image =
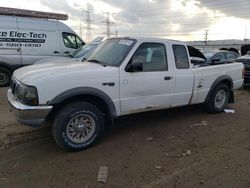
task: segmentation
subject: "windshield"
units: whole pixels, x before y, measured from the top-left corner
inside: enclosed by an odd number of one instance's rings
[[[208,61],[210,60],[215,53],[216,52],[203,52],[204,55]]]
[[[112,66],[120,66],[120,65],[125,58],[136,42],[136,40],[134,39],[127,39],[116,38],[112,39],[108,39],[98,46],[96,50],[88,57],[87,61],[98,63],[105,65]]]
[[[87,44],[83,46],[75,51],[71,54],[71,57],[76,58],[84,57],[87,53],[96,48],[97,44]]]

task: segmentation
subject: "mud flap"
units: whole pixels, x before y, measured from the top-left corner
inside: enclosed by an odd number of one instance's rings
[[[233,89],[230,93],[228,101],[228,103],[234,103],[234,94]]]

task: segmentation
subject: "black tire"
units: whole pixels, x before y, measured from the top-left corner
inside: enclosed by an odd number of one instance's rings
[[[226,84],[220,83],[222,84],[217,85],[213,91],[212,92],[209,99],[208,100],[205,104],[205,108],[208,112],[213,113],[218,113],[223,111],[225,107],[228,103],[229,95],[230,93],[229,88]],[[219,91],[223,90],[226,94],[225,102],[223,99],[222,105],[218,107],[216,104],[216,99],[217,101],[216,97]]]
[[[0,87],[9,86],[11,78],[11,70],[10,72],[7,68],[1,67],[0,68]]]
[[[90,103],[86,102],[75,102],[67,105],[58,112],[54,120],[54,123],[52,129],[52,133],[55,140],[58,145],[65,150],[70,151],[80,151],[86,149],[98,141],[102,135],[104,131],[104,120],[102,112],[94,105]],[[83,133],[88,134],[86,131],[89,127],[84,127],[87,125],[84,121],[82,124],[84,130],[80,130],[80,134],[76,129],[78,128],[81,129],[82,127],[79,128],[80,123],[75,123],[79,126],[69,124],[75,122],[75,118],[80,117],[82,118],[86,116],[93,120],[94,120],[95,124],[90,137],[87,136],[86,141],[78,143],[72,139],[74,133],[70,133],[69,129],[71,129],[71,132],[78,132],[77,134],[79,134],[78,139],[83,136]],[[83,122],[83,119],[79,120]]]

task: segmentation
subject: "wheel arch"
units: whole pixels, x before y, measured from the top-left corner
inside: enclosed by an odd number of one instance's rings
[[[7,69],[12,72],[13,71],[10,65],[6,63],[2,62],[0,62],[0,67],[6,68]]]
[[[116,109],[114,104],[112,100],[107,94],[100,90],[95,88],[87,87],[79,87],[77,88],[71,89],[64,92],[60,94],[53,99],[49,102],[48,103],[49,105],[53,105],[53,109],[50,114],[50,118],[52,116],[60,109],[66,104],[72,102],[80,100],[85,100],[83,101],[89,102],[95,105],[105,114],[105,118],[113,125],[113,119],[117,117]]]
[[[227,102],[232,103],[234,102],[233,85],[233,81],[232,78],[228,75],[223,75],[219,77],[214,81],[214,82],[210,88],[210,89],[206,97],[205,102],[205,103],[208,102],[209,99],[213,91],[219,84],[223,83],[227,85],[229,89],[230,93],[229,94],[229,101]]]

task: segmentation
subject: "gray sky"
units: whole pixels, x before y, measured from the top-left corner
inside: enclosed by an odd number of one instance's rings
[[[110,12],[110,18],[113,23],[111,26],[111,30],[114,34],[117,29],[119,36],[149,36],[167,38],[182,40],[204,40],[204,36],[205,30],[208,30],[208,39],[212,40],[217,39],[239,39],[250,38],[250,15],[249,10],[250,4],[250,0],[216,0],[218,1],[210,0],[136,0],[61,0],[14,0],[8,1],[4,0],[0,0],[0,5],[2,6],[29,9],[36,10],[58,12],[69,14],[69,20],[65,22],[77,32],[80,33],[80,21],[83,29],[82,34],[83,40],[89,40],[94,37],[105,35],[106,29],[105,23],[106,16],[106,12]],[[91,10],[91,36],[86,36],[86,23],[85,21],[86,13],[80,10],[85,9]]]

